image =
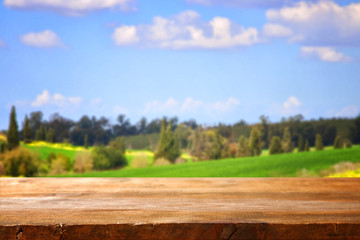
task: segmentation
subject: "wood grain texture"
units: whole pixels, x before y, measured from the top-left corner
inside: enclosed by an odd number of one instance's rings
[[[360,179],[298,178],[70,178],[52,179],[46,178],[1,178],[0,183],[0,239],[138,239],[275,239],[360,239]]]

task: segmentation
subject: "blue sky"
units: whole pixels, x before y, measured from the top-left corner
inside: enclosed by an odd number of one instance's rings
[[[356,1],[228,0],[177,0],[171,1],[121,0],[57,1],[53,0],[4,0],[0,6],[0,79],[1,83],[0,114],[0,129],[7,129],[11,105],[16,105],[19,124],[23,123],[24,115],[34,111],[42,111],[47,119],[50,114],[57,112],[66,117],[77,120],[84,114],[107,117],[115,121],[117,114],[125,114],[135,124],[143,115],[149,119],[165,116],[177,116],[182,120],[193,118],[201,123],[212,124],[220,122],[233,123],[242,119],[250,123],[258,121],[260,115],[265,114],[274,122],[286,117],[301,113],[308,119],[322,117],[354,117],[360,113],[360,2]]]

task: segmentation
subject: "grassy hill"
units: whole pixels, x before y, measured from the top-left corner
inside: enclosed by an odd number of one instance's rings
[[[96,172],[92,172],[81,174],[71,174],[57,175],[63,177],[293,177],[305,175],[308,176],[320,176],[322,171],[330,168],[334,165],[341,162],[360,162],[360,146],[354,146],[350,149],[331,149],[322,151],[318,151],[295,153],[264,156],[228,159],[188,163],[174,165],[160,166],[153,166],[142,168],[128,168],[116,170]]]

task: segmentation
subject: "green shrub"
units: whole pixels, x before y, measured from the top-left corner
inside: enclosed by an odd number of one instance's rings
[[[8,146],[7,142],[1,139],[0,140],[0,153],[3,153],[7,150]]]
[[[2,162],[0,158],[0,176],[4,175],[5,173],[4,165],[3,160]]]
[[[283,152],[282,147],[281,141],[280,137],[276,136],[273,136],[271,142],[269,150],[269,154],[278,154]]]
[[[352,142],[348,139],[344,139],[343,144],[346,148],[352,148]]]
[[[23,148],[19,147],[12,151],[8,151],[3,155],[4,163],[5,175],[17,177],[15,176],[21,176],[30,177],[35,175],[38,173],[39,161],[38,157],[32,152]]]
[[[93,160],[93,168],[97,170],[103,170],[121,167],[125,166],[127,163],[126,159],[124,155],[121,150],[112,148],[113,147],[96,146],[98,147],[94,147],[92,154]]]
[[[238,157],[242,157],[251,156],[251,153],[249,145],[249,141],[245,136],[241,135],[239,138],[238,145],[238,147],[236,155]]]
[[[75,157],[74,160],[74,171],[77,172],[87,172],[92,170],[93,168],[93,159],[90,152],[84,151],[86,152],[78,152]]]
[[[52,160],[51,165],[51,173],[54,174],[60,174],[65,172],[70,171],[71,167],[71,162],[69,157],[64,155],[60,153],[56,156],[56,158]]]
[[[315,148],[317,151],[322,150],[323,150],[323,143],[322,136],[320,134],[316,134],[315,144]]]
[[[335,148],[333,149],[339,149],[343,148],[343,144],[341,139],[340,136],[337,136],[334,141],[333,147]]]

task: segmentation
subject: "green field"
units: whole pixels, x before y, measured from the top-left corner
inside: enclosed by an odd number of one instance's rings
[[[118,170],[85,173],[81,174],[70,174],[59,175],[56,177],[291,177],[302,176],[305,172],[307,176],[320,176],[321,171],[331,168],[335,164],[342,162],[360,162],[360,147],[354,146],[350,149],[330,149],[322,151],[318,151],[295,153],[264,156],[217,160],[162,166],[153,166],[142,168],[126,168]]]
[[[73,163],[75,156],[78,151],[84,151],[84,148],[80,147],[74,147],[68,144],[51,144],[43,142],[35,142],[37,143],[29,144],[22,144],[21,146],[34,152],[38,155],[41,160],[46,160],[47,156],[51,153],[60,154],[60,153],[64,155],[69,157],[71,161],[71,163]]]

